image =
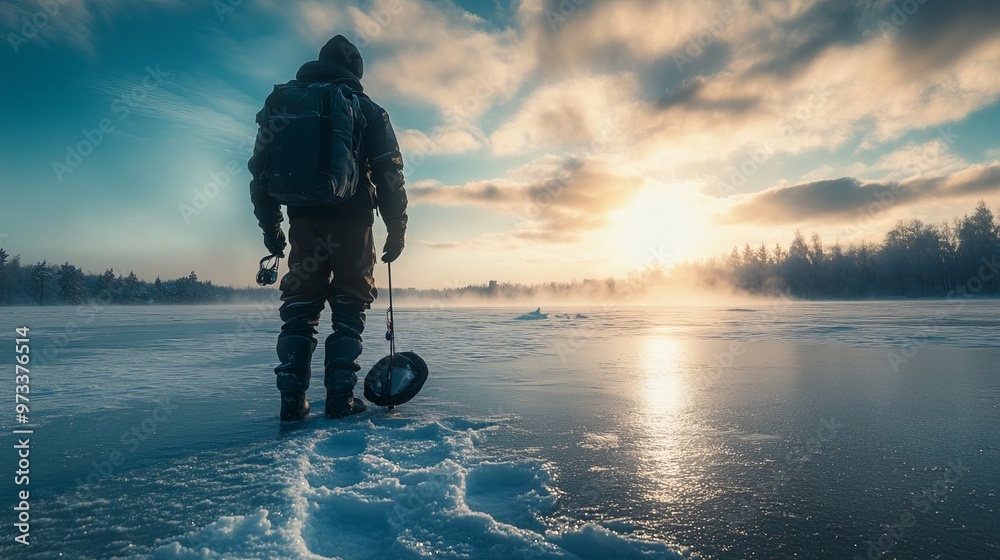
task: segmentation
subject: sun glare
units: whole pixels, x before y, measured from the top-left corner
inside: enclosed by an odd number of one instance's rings
[[[644,394],[647,400],[647,407],[660,413],[675,412],[684,402],[685,382],[679,371],[679,363],[681,359],[681,348],[678,341],[664,336],[649,337],[645,342],[643,356],[643,364],[645,372],[645,387]]]
[[[620,236],[620,246],[630,252],[629,258],[633,267],[670,266],[687,258],[701,257],[705,227],[705,217],[699,204],[689,196],[679,193],[679,189],[671,189],[661,186],[657,188],[647,187],[642,190],[633,203],[620,211],[612,222],[612,226]]]

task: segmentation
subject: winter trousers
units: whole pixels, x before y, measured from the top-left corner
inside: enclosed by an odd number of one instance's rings
[[[279,365],[275,368],[278,389],[282,392],[305,392],[310,386],[312,353],[316,349],[319,319],[326,303],[330,304],[333,332],[325,339],[324,382],[327,391],[338,395],[352,393],[360,366],[358,359],[362,351],[362,333],[365,327],[365,312],[377,296],[373,275],[375,256],[371,224],[331,219],[326,216],[305,215],[290,219],[288,264],[289,269],[280,282],[282,304],[279,311],[283,324],[277,342]]]

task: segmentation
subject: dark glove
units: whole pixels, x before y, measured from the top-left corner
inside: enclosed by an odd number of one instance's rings
[[[283,258],[285,257],[284,252],[286,245],[286,241],[285,236],[280,227],[276,227],[273,231],[264,231],[264,245],[271,254]]]
[[[383,253],[381,260],[386,263],[390,263],[396,260],[404,249],[404,233],[394,233],[390,232],[387,237],[387,239],[383,249]]]

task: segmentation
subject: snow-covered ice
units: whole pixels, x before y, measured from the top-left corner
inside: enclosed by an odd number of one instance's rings
[[[314,371],[313,416],[301,424],[279,424],[272,368],[277,316],[273,306],[52,308],[5,308],[0,333],[27,323],[32,333],[32,546],[15,545],[9,516],[0,549],[3,558],[467,558],[471,559],[848,558],[885,552],[887,557],[989,557],[997,551],[1000,390],[1000,302],[921,302],[765,303],[737,308],[552,308],[559,320],[523,322],[509,309],[396,309],[397,348],[416,351],[427,360],[432,375],[418,398],[392,411],[377,409],[340,421],[322,419],[321,370]],[[12,408],[3,418],[3,497],[13,505]],[[386,353],[378,310],[372,310],[364,357],[365,370]],[[904,515],[912,515],[913,525],[883,534]]]

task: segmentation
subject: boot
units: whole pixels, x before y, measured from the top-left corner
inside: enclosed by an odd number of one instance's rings
[[[299,421],[305,419],[310,409],[306,396],[304,392],[281,392],[281,399],[280,420],[284,422],[289,421]]]
[[[306,337],[298,336],[282,336],[277,340],[277,352],[280,363],[275,369],[277,387],[281,394],[281,402],[280,417],[281,421],[296,421],[304,419],[308,413],[309,406],[305,395],[310,383],[311,371],[310,365],[312,354],[315,348],[315,343]]]
[[[366,411],[366,406],[362,400],[354,398],[353,394],[349,393],[336,393],[328,391],[326,399],[325,417],[333,419],[339,419]]]

